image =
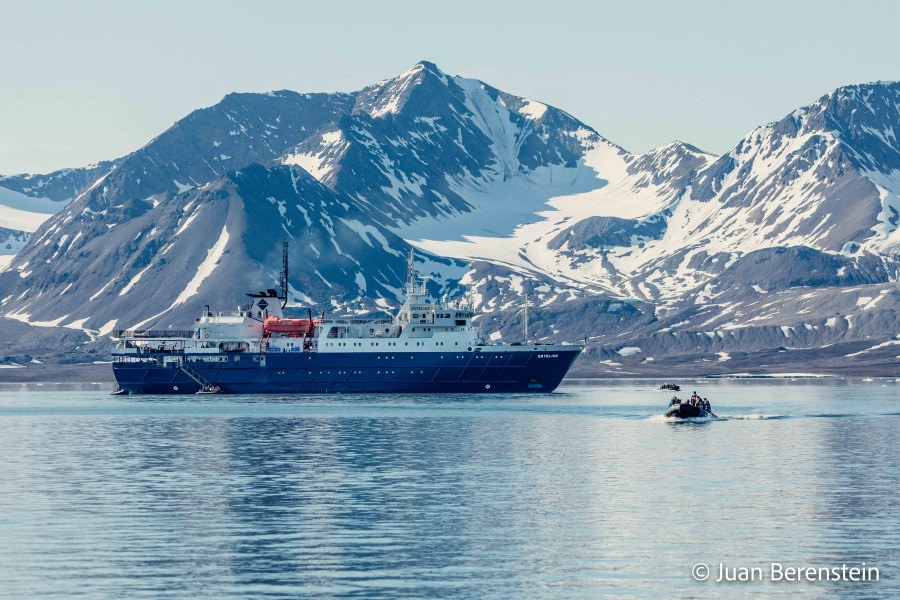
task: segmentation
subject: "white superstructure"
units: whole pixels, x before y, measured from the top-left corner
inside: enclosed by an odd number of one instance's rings
[[[403,351],[420,352],[463,350],[485,344],[478,327],[473,325],[474,309],[470,299],[436,301],[427,291],[427,280],[417,280],[411,251],[408,266],[407,298],[394,317],[385,319],[332,319],[314,318],[310,311],[308,319],[284,319],[283,309],[286,304],[286,285],[281,296],[274,289],[249,295],[252,301],[231,314],[213,313],[208,306],[197,320],[193,331],[119,331],[115,336],[117,343],[113,354],[124,355],[163,351],[189,354],[213,354],[223,352],[343,352]],[[278,322],[299,324],[295,331],[283,331]]]

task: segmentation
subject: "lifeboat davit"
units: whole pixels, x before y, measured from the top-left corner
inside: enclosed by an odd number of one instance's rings
[[[312,326],[312,320],[308,319],[282,319],[276,316],[265,318],[264,325],[264,331],[274,333],[280,333],[292,336],[305,336],[310,330]]]

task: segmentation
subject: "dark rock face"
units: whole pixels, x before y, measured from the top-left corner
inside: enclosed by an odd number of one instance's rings
[[[645,219],[624,219],[613,217],[590,217],[583,220],[551,240],[547,247],[558,250],[565,245],[569,250],[592,249],[602,249],[614,247],[637,246],[651,239],[660,239],[666,228],[666,213],[657,213]]]
[[[89,348],[90,337],[82,331],[58,327],[31,326],[16,320],[0,317],[0,365],[27,367],[16,371],[26,371],[33,366],[44,362],[58,364],[77,364],[94,359],[98,360],[106,355],[106,350],[101,348]],[[8,375],[10,381],[16,381],[15,372],[4,373],[4,383]],[[32,363],[32,360],[42,361]]]
[[[837,89],[821,98],[811,111],[807,126],[810,130],[823,129],[834,131],[852,151],[852,160],[858,168],[871,171],[888,172],[900,169],[900,155],[897,136],[891,134],[896,123],[896,116],[900,108],[900,83],[878,83],[846,86]]]
[[[751,252],[741,258],[732,266],[727,268],[716,280],[716,287],[727,288],[741,286],[756,287],[768,292],[799,287],[844,287],[888,283],[892,275],[882,260],[872,255],[853,257],[830,254],[806,247],[780,247]]]
[[[706,373],[765,370],[804,359],[837,370],[842,355],[854,369],[896,371],[888,356],[900,327],[900,299],[897,294],[900,211],[899,83],[880,83],[842,87],[776,122],[753,130],[723,157],[712,157],[680,141],[641,155],[629,154],[562,110],[504,92],[479,81],[448,75],[424,61],[399,76],[349,94],[229,94],[215,106],[195,111],[131,155],[87,168],[0,178],[2,188],[68,205],[31,234],[0,225],[0,254],[17,254],[0,278],[0,316],[16,340],[9,354],[52,332],[77,355],[104,351],[110,330],[139,324],[163,326],[188,324],[206,303],[227,311],[247,292],[272,287],[277,280],[282,239],[291,242],[291,289],[297,304],[335,313],[356,314],[394,307],[402,295],[408,239],[429,249],[418,253],[419,271],[433,276],[433,292],[459,294],[467,286],[486,314],[480,319],[486,335],[498,330],[508,342],[522,338],[522,294],[532,298],[530,339],[588,341],[590,349],[578,363],[584,374]]]

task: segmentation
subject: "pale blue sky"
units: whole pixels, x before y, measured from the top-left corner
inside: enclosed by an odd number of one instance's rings
[[[351,91],[402,72],[421,59],[431,60],[448,73],[478,78],[509,92],[549,103],[564,109],[632,152],[642,152],[677,138],[718,154],[726,151],[755,126],[778,118],[840,85],[900,77],[900,2],[892,1],[613,2],[533,2],[489,3],[485,1],[260,2],[135,1],[29,2],[0,0],[0,173],[39,172],[114,158],[136,149],[195,108],[213,104],[230,91]]]

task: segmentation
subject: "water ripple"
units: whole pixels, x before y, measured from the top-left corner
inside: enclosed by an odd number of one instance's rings
[[[865,401],[827,386],[759,388],[750,402],[744,387],[717,384],[715,396],[723,418],[691,427],[665,427],[656,422],[661,399],[636,388],[569,388],[566,393],[535,397],[251,398],[113,398],[97,393],[0,393],[0,577],[6,597],[127,597],[282,598],[302,596],[355,597],[469,597],[676,596],[717,597],[739,593],[792,596],[898,597],[896,575],[873,586],[747,586],[734,591],[691,582],[689,568],[697,561],[753,566],[772,560],[821,566],[863,560],[896,574],[900,553],[897,401],[891,393],[871,390]]]

